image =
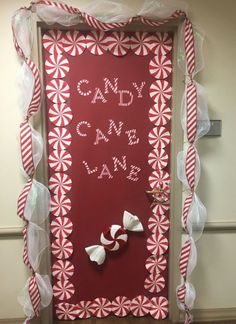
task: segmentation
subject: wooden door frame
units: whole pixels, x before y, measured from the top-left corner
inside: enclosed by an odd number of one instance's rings
[[[175,20],[168,24],[159,28],[145,25],[138,23],[133,23],[119,30],[128,31],[161,31],[172,32],[174,36],[173,56],[172,60],[173,64],[173,79],[172,86],[173,90],[172,103],[172,117],[171,130],[172,134],[171,147],[171,166],[170,170],[171,178],[171,199],[170,218],[171,220],[169,242],[169,320],[173,323],[177,323],[180,318],[180,312],[176,303],[176,288],[180,281],[180,277],[178,263],[181,245],[182,229],[181,223],[182,207],[182,186],[177,177],[177,153],[183,149],[183,133],[180,119],[181,113],[180,109],[181,105],[182,96],[184,89],[184,76],[178,67],[177,60],[179,40],[178,37],[178,30],[181,20]],[[42,46],[42,29],[58,29],[69,30],[73,29],[88,30],[92,30],[89,26],[81,22],[81,23],[72,27],[65,27],[57,24],[49,25],[38,20],[33,26],[34,44],[32,52],[32,57],[35,63],[39,66],[41,73],[41,80],[43,85],[43,69]],[[33,125],[41,134],[46,144],[45,102],[43,97],[40,113],[35,116],[33,120]],[[47,148],[44,144],[44,151],[42,160],[36,172],[36,179],[46,185],[48,180],[47,152]],[[36,319],[33,323],[53,324],[52,311],[52,305],[51,305],[42,311],[40,319]],[[50,248],[43,259],[40,269],[41,273],[51,275]],[[49,218],[44,224],[44,228],[49,234]]]

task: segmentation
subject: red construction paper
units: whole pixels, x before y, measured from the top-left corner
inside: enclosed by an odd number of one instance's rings
[[[153,235],[148,226],[148,220],[153,215],[149,198],[144,190],[151,190],[149,179],[154,170],[148,162],[148,157],[154,148],[150,144],[148,138],[149,134],[155,127],[159,129],[164,126],[156,126],[149,119],[149,111],[155,104],[149,93],[150,86],[156,81],[165,86],[172,83],[172,72],[165,80],[159,81],[149,72],[149,63],[156,55],[152,52],[145,56],[136,55],[133,51],[129,50],[124,56],[116,56],[107,50],[101,55],[94,55],[86,48],[81,55],[72,56],[62,51],[60,46],[60,54],[69,61],[69,70],[63,79],[53,79],[51,74],[44,70],[45,89],[52,81],[60,87],[59,81],[63,80],[69,87],[64,93],[61,99],[57,95],[54,101],[49,97],[45,95],[47,127],[48,133],[54,134],[58,126],[68,131],[67,138],[63,144],[59,145],[50,139],[54,143],[48,144],[48,155],[54,154],[59,149],[65,149],[72,156],[72,166],[65,171],[48,168],[49,178],[62,171],[72,180],[72,188],[66,193],[66,197],[71,201],[71,205],[65,209],[66,215],[59,213],[59,217],[68,217],[73,224],[73,230],[67,239],[73,244],[73,254],[67,259],[74,265],[74,275],[68,280],[73,284],[75,291],[72,297],[63,301],[73,304],[77,304],[81,301],[89,301],[102,297],[113,300],[118,296],[126,296],[129,300],[141,295],[150,298],[160,296],[168,298],[168,249],[164,256],[167,260],[167,266],[161,274],[165,280],[165,287],[158,293],[152,293],[144,288],[144,282],[150,275],[145,266],[146,261],[151,255],[147,248],[147,239]],[[91,262],[85,251],[85,247],[96,244],[100,244],[100,234],[109,226],[113,224],[123,225],[122,218],[124,209],[138,216],[144,227],[144,232],[138,233],[128,232],[128,241],[121,249],[115,252],[106,252],[106,259],[103,265],[99,266]],[[68,106],[69,116],[64,119],[54,119],[51,113],[57,109],[58,100],[66,100],[61,103],[63,109]],[[109,79],[114,86],[117,77],[118,91],[116,95],[108,85],[109,93],[105,93],[105,78]],[[164,149],[168,156],[167,164],[163,172],[170,172],[170,143]],[[122,162],[126,161],[127,170],[123,170],[118,163],[115,168],[113,159],[117,158]],[[114,122],[117,130],[121,124],[121,130],[119,135],[112,127],[112,134],[109,134],[109,125]],[[43,48],[44,61],[51,61],[51,54]],[[137,87],[141,86],[142,82],[146,82],[139,97]],[[165,129],[171,133],[170,121],[166,121]],[[166,105],[171,108],[171,96],[166,99]],[[168,61],[172,59],[172,51],[165,55]],[[60,300],[54,296],[55,305],[63,300],[60,293]],[[52,265],[57,262],[57,258],[52,253]],[[168,239],[168,231],[159,233]],[[58,289],[57,278],[53,277],[53,282]],[[55,220],[56,216],[51,213],[51,221]],[[52,235],[51,239],[53,244],[57,238]],[[162,102],[156,102],[157,107],[161,106]],[[164,215],[169,219],[168,210]],[[78,84],[82,92],[78,93]],[[66,31],[61,31],[64,36]],[[132,36],[133,32],[126,35]]]

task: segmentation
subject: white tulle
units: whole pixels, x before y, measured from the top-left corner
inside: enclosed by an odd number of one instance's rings
[[[21,94],[19,102],[19,106],[22,113],[23,120],[24,119],[25,119],[27,115],[27,110],[32,98],[35,80],[33,75],[30,69],[27,64],[23,61],[18,78],[18,83],[21,90]]]
[[[49,247],[49,243],[50,243],[48,235],[45,230],[38,226],[38,225],[31,223],[29,223],[27,229],[28,252],[28,254],[29,261],[34,271],[38,271],[43,251],[47,248]]]
[[[188,263],[187,272],[187,277],[191,277],[189,276],[191,275],[193,271],[196,266],[197,262],[197,252],[195,243],[193,238],[190,238],[191,242],[191,250]]]
[[[37,224],[35,225],[40,225],[47,219],[49,215],[50,203],[50,194],[48,188],[46,187],[42,184],[35,180],[32,180],[32,185],[28,194],[25,207],[24,214],[25,219],[26,219],[30,222]]]
[[[52,289],[50,279],[48,275],[40,275],[39,273],[35,273],[36,282],[37,282],[41,298],[40,309],[47,307],[50,304],[53,292]],[[18,302],[20,303],[27,318],[30,319],[34,317],[34,311],[31,302],[28,290],[29,282],[30,282],[30,278],[28,278],[24,287],[18,296]]]
[[[142,16],[154,19],[164,19],[169,17],[177,10],[187,11],[187,6],[184,1],[172,0],[144,0],[138,5],[133,2],[131,6],[124,1],[116,0],[102,0],[87,2],[80,8],[80,12],[85,12],[106,23],[111,23],[128,21],[132,17]],[[40,260],[39,256],[48,244],[43,231],[37,226],[46,218],[49,211],[48,204],[48,193],[42,185],[34,182],[30,191],[26,206],[26,217],[30,220],[29,227],[30,244],[36,249],[36,253],[32,251],[30,258],[36,269],[39,265]],[[23,52],[25,57],[30,57],[32,45],[32,14],[30,10],[21,9],[17,11],[12,18],[12,24],[14,33],[18,43]],[[63,10],[55,7],[36,3],[31,8],[32,12],[35,12],[40,19],[48,24],[52,24],[57,23],[64,26],[71,26],[79,24],[82,20],[77,13],[70,14]],[[202,233],[206,219],[206,209],[195,193],[194,198],[187,217],[187,233],[190,239],[194,242],[199,239]],[[210,125],[206,98],[204,88],[196,82],[198,107],[197,116],[197,132],[196,140],[203,136],[208,132]],[[24,120],[27,114],[27,108],[33,95],[34,80],[31,72],[25,63],[23,63],[20,74],[21,80],[20,85],[22,96],[20,103],[20,107]],[[188,281],[188,277],[195,267],[197,258],[197,253],[194,244],[188,265],[187,274],[185,304],[177,302],[180,310],[192,309],[196,295],[194,287]],[[194,76],[203,68],[204,64],[202,47],[204,38],[203,34],[194,25],[195,51],[195,67]],[[186,85],[189,80],[186,68],[186,58],[184,44],[184,27],[185,21],[180,25],[179,32],[178,65],[186,77]],[[43,301],[41,307],[46,307],[50,301],[52,296],[52,291],[49,278],[37,274],[41,297]],[[185,168],[187,146],[183,151],[178,154],[178,176],[184,185],[185,189],[189,190],[189,185],[186,176]],[[42,155],[42,138],[33,130],[33,156],[35,167],[38,165]],[[24,290],[24,298],[20,297],[20,301],[28,318],[32,318],[34,315],[28,293],[28,287],[26,283]],[[187,133],[186,124],[186,95],[184,92],[182,103],[182,111],[181,120],[185,136],[185,138]],[[197,153],[196,166],[196,188],[200,175],[200,164],[198,155]],[[39,205],[42,200],[44,200],[41,215]],[[38,242],[42,239],[44,243]]]

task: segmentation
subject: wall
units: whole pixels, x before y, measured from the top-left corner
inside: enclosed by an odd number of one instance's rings
[[[234,202],[236,175],[233,168],[236,164],[236,151],[234,147],[236,111],[235,106],[235,85],[236,65],[234,61],[236,54],[235,19],[236,0],[228,0],[223,5],[221,0],[188,0],[190,7],[189,15],[192,21],[205,31],[206,37],[204,52],[206,66],[203,72],[198,77],[200,83],[207,88],[211,119],[222,119],[223,124],[222,137],[201,139],[199,143],[199,149],[202,159],[202,174],[199,189],[199,194],[207,207],[209,226],[213,227],[211,232],[207,231],[197,245],[199,254],[198,266],[193,275],[193,281],[197,289],[198,298],[195,305],[196,309],[236,308],[236,282],[235,278],[236,268],[235,250],[236,242],[236,236],[234,231],[214,230],[214,226],[235,224],[235,216],[236,208]],[[1,164],[0,173],[0,181],[2,188],[0,199],[0,230],[2,234],[7,227],[12,231],[18,231],[22,224],[16,215],[16,199],[25,181],[20,174],[20,158],[17,140],[18,127],[21,117],[17,107],[18,93],[16,78],[19,68],[19,62],[13,46],[11,34],[10,19],[13,12],[22,5],[27,5],[29,1],[13,0],[9,1],[2,0],[0,6],[1,50],[0,54],[2,63],[0,84],[1,112],[0,145],[2,151],[0,157]],[[23,316],[21,309],[16,300],[16,295],[23,286],[27,276],[26,269],[22,262],[21,257],[22,242],[20,237],[12,238],[0,237],[0,254],[1,260],[0,275],[1,279],[0,300],[0,318],[17,318]],[[83,1],[73,1],[78,6]]]

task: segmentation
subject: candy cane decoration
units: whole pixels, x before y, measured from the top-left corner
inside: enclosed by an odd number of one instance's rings
[[[105,260],[106,255],[105,250],[114,251],[118,250],[125,245],[128,239],[127,231],[139,232],[143,231],[143,227],[137,216],[135,216],[128,212],[124,210],[123,217],[123,228],[119,225],[111,225],[107,231],[101,233],[100,239],[101,245],[95,245],[84,248],[89,257],[91,261],[95,261],[99,265],[103,264]]]

